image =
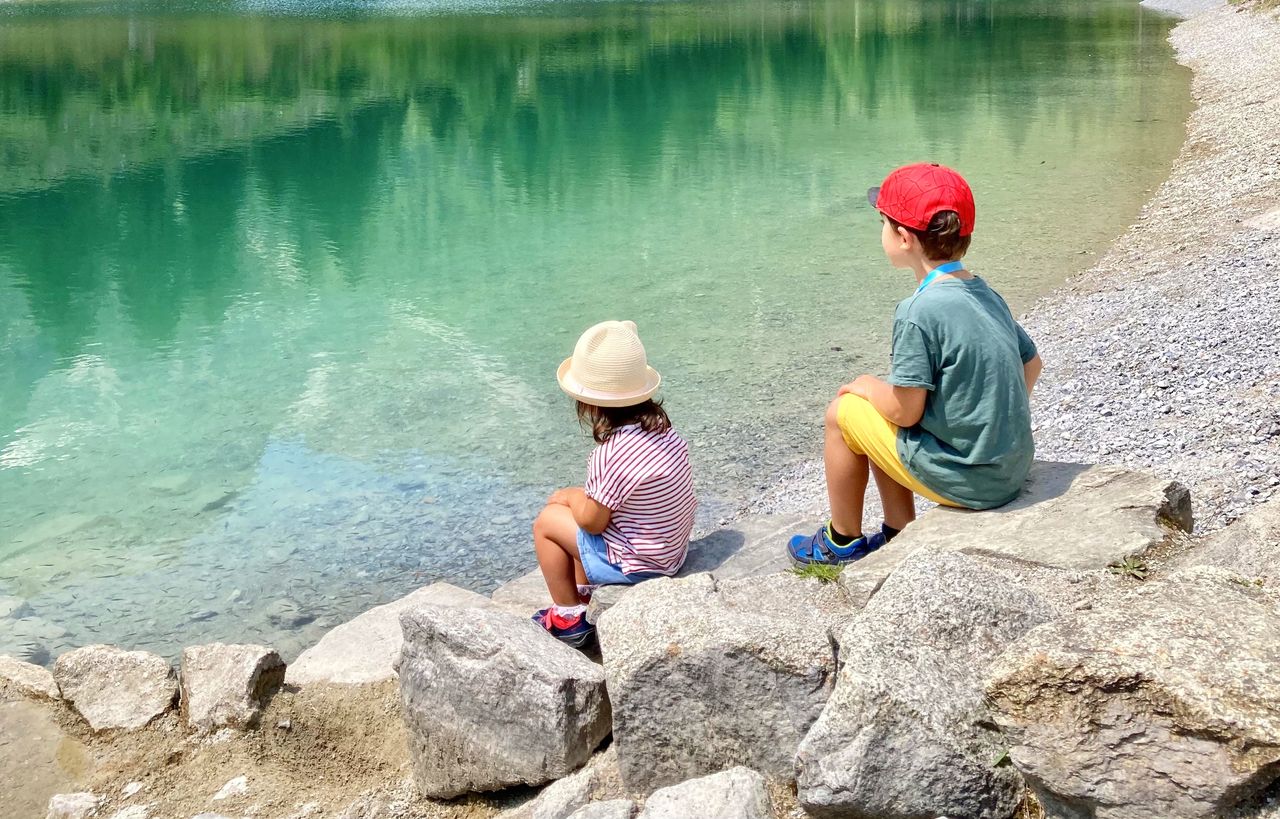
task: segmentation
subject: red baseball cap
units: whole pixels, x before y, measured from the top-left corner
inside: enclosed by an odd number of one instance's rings
[[[874,208],[899,223],[918,231],[926,231],[933,216],[942,211],[956,211],[961,225],[960,236],[972,235],[975,219],[975,204],[971,188],[958,172],[935,163],[918,163],[897,168],[886,177],[880,186],[868,190],[868,200]]]

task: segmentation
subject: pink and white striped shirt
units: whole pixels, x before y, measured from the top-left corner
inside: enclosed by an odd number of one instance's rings
[[[584,489],[587,496],[612,510],[611,519],[603,534],[607,547],[607,558],[625,573],[658,572],[669,575],[677,572],[685,560],[697,502],[695,498],[687,443],[673,430],[646,433],[637,423],[617,429],[608,441],[593,450],[588,461],[588,476]]]

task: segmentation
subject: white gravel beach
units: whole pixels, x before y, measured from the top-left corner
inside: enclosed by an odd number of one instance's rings
[[[1047,369],[1033,399],[1038,459],[1119,464],[1146,469],[1178,479],[1192,489],[1198,532],[1220,528],[1280,489],[1280,257],[1280,11],[1192,0],[1158,0],[1160,10],[1195,16],[1179,25],[1170,36],[1180,62],[1192,68],[1196,109],[1188,121],[1188,137],[1167,179],[1131,226],[1097,264],[1036,303],[1022,321],[1041,349]],[[791,512],[824,513],[826,505],[821,462],[815,461],[797,467],[747,509],[748,514]],[[868,509],[868,524],[875,525],[878,510]]]

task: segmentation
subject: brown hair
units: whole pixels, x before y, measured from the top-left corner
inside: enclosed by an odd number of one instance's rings
[[[904,227],[918,238],[926,258],[933,260],[954,260],[962,258],[970,246],[971,236],[960,236],[961,226],[959,216],[955,211],[940,211],[932,217],[926,231],[922,232],[901,224],[887,215],[885,217],[894,229]]]
[[[642,430],[649,432],[665,432],[673,427],[660,401],[649,399],[639,404],[623,407],[604,407],[587,404],[581,401],[576,401],[576,412],[580,425],[585,429],[590,429],[594,442],[601,444],[606,443],[618,429],[629,424],[639,424]]]

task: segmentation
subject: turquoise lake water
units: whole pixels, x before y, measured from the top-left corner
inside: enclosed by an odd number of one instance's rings
[[[582,328],[605,318],[633,318],[664,381],[668,410],[693,447],[704,527],[733,512],[793,462],[818,456],[821,408],[839,384],[862,371],[884,371],[891,308],[912,283],[884,264],[865,190],[894,165],[928,158],[961,168],[978,194],[978,225],[971,263],[1019,308],[1091,261],[1131,221],[1181,145],[1189,82],[1164,41],[1171,23],[1126,0],[1039,2],[920,0],[533,3],[87,3],[7,5],[0,16],[0,650],[43,661],[70,646],[106,641],[173,654],[186,644],[216,639],[275,643],[288,657],[332,624],[438,578],[482,591],[533,566],[528,523],[553,488],[582,480],[589,446],[553,376]]]

